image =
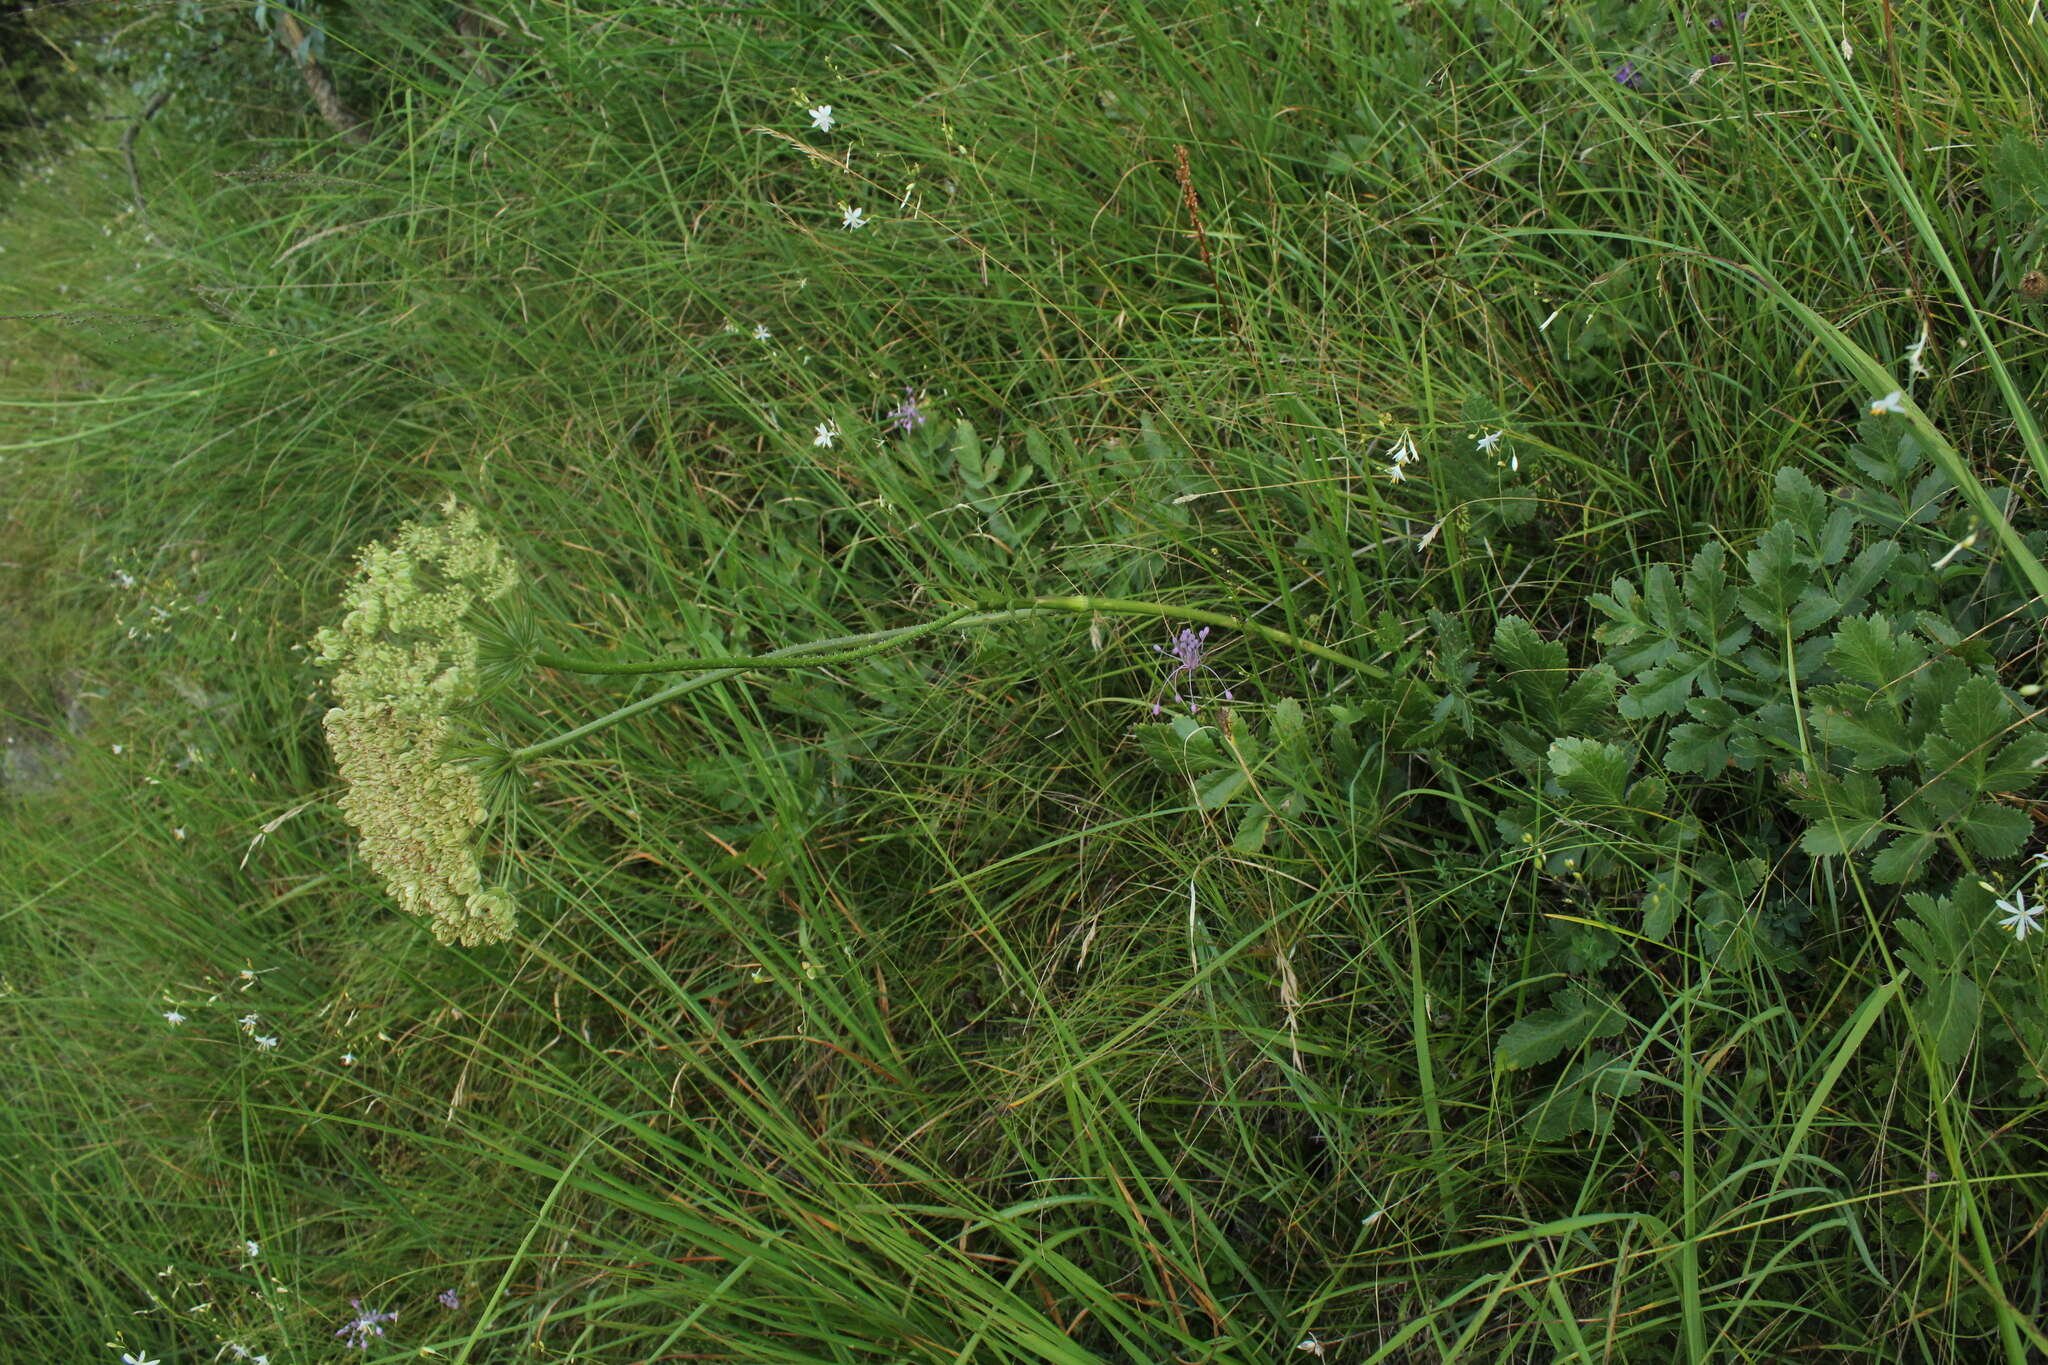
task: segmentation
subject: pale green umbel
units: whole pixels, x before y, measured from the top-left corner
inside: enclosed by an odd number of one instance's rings
[[[426,919],[438,941],[473,946],[509,938],[516,905],[506,889],[484,885],[473,836],[487,814],[476,775],[442,759],[456,728],[450,710],[476,693],[477,638],[464,621],[475,607],[512,591],[518,575],[498,541],[483,532],[474,509],[453,509],[438,523],[407,522],[390,542],[371,543],[358,554],[358,570],[342,596],[343,624],[318,632],[318,659],[334,666],[336,706],[325,714],[325,730],[347,790],[339,806],[360,835],[361,854],[407,913]]]

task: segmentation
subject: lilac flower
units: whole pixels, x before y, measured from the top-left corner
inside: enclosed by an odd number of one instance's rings
[[[459,1308],[459,1298],[456,1290],[452,1287],[442,1291],[437,1297],[438,1301],[443,1307],[452,1311]]]
[[[1179,661],[1168,675],[1168,684],[1174,688],[1175,700],[1188,708],[1190,716],[1198,714],[1200,706],[1180,694],[1177,681],[1184,676],[1191,678],[1199,671],[1205,670],[1215,673],[1215,669],[1204,661],[1205,643],[1210,628],[1205,626],[1198,632],[1184,628],[1177,635],[1171,648],[1155,645],[1153,649],[1163,654],[1169,654]],[[1222,694],[1224,700],[1235,700],[1232,691],[1226,687]],[[1161,713],[1162,707],[1156,701],[1152,712],[1156,716]]]
[[[1716,67],[1730,63],[1732,59],[1728,53],[1722,52],[1710,54],[1709,65]]]
[[[362,1350],[367,1348],[373,1335],[380,1338],[385,1334],[382,1323],[397,1320],[396,1312],[386,1313],[363,1309],[361,1299],[351,1299],[351,1306],[357,1310],[357,1317],[333,1334],[345,1338],[344,1345],[350,1348]]]
[[[907,433],[924,424],[927,419],[917,406],[918,402],[924,395],[920,392],[914,394],[909,386],[904,386],[905,399],[896,409],[886,415],[889,423],[884,430],[894,430]]]
[[[1613,71],[1613,79],[1621,86],[1633,90],[1641,90],[1641,73],[1632,61],[1625,61]]]
[[[1717,33],[1722,32],[1727,26],[1727,21],[1722,17],[1717,15],[1706,21],[1709,31]],[[1736,13],[1735,20],[1738,25],[1745,23],[1749,13],[1748,9]]]

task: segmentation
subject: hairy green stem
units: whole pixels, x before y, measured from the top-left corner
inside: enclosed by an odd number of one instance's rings
[[[1150,601],[1076,596],[990,599],[976,604],[983,607],[1135,615],[1187,620],[1258,636],[1370,677],[1383,679],[1389,676],[1385,670],[1369,662],[1269,626],[1210,611]]]
[[[933,623],[856,635],[831,638],[790,646],[686,679],[550,739],[512,751],[507,758],[514,763],[546,755],[613,724],[666,703],[676,697],[743,672],[762,667],[814,666],[829,661],[828,651],[860,645],[860,658],[876,651],[869,644],[885,648],[912,633],[928,633]],[[950,624],[977,625],[1018,618],[1026,614],[1018,611],[956,616]],[[683,665],[686,670],[691,660],[671,661]]]
[[[810,653],[834,642],[811,642],[800,655],[781,649],[768,655],[725,657],[674,657],[645,660],[615,661],[549,653],[535,654],[533,662],[548,668],[595,675],[638,675],[655,673],[809,668],[857,661],[903,645],[913,639],[959,623],[978,609],[967,605],[926,623],[863,636],[841,637],[839,642],[869,640],[865,645],[830,654]]]
[[[817,667],[859,661],[949,627],[985,625],[1020,618],[1039,611],[1136,615],[1187,620],[1261,637],[1377,679],[1389,675],[1376,665],[1275,628],[1210,611],[1148,601],[1077,596],[991,599],[957,606],[938,618],[917,625],[811,642],[755,656],[608,661],[550,653],[536,654],[533,661],[548,668],[602,675],[640,675],[659,672],[690,672],[698,674],[550,739],[512,751],[508,757],[514,763],[546,755],[602,729],[663,704],[690,691],[747,671]]]

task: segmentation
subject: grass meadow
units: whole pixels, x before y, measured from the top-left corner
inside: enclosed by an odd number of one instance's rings
[[[463,36],[433,7],[358,3],[324,37],[368,138],[341,138],[305,100],[221,101],[212,122],[108,119],[13,190],[0,240],[0,1357],[10,1361],[982,1363],[1998,1361],[2048,1359],[2048,975],[2039,964],[2044,556],[2048,25],[2026,0],[1757,1],[1741,13],[1687,0],[875,3],[502,0]],[[811,669],[740,668],[499,771],[477,853],[520,906],[509,942],[442,946],[362,858],[322,726],[333,679],[314,656],[362,549],[455,499],[517,562],[516,614],[549,650],[585,658],[742,657],[849,636],[895,645]],[[544,666],[528,650],[461,717],[502,758],[674,683]]]

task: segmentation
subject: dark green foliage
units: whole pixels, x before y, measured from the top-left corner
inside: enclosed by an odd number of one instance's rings
[[[0,7],[0,209],[10,201],[9,184],[34,157],[53,156],[70,145],[84,130],[81,121],[93,104],[94,89],[87,76],[48,31],[85,11],[83,0],[38,8],[44,12],[40,20],[19,0],[10,0]]]
[[[1500,618],[1482,651],[1460,616],[1431,612],[1430,689],[1376,689],[1370,703],[1319,708],[1332,738],[1367,716],[1386,735],[1388,754],[1412,754],[1490,794],[1500,844],[1559,894],[1565,908],[1528,928],[1525,958],[1580,982],[1507,1026],[1496,1049],[1503,1067],[1530,1068],[1622,1026],[1628,994],[1594,1008],[1593,984],[1629,964],[1619,951],[1630,938],[1688,947],[1721,970],[1806,971],[1811,938],[1841,931],[1834,909],[1797,892],[1790,863],[1854,858],[1873,886],[1912,884],[2016,856],[2033,832],[2023,801],[2048,765],[2048,730],[2003,686],[1982,641],[1957,626],[2010,616],[2002,575],[1965,577],[1930,563],[1919,528],[1941,526],[1940,497],[1909,435],[1873,422],[1850,461],[1872,480],[1830,496],[1796,468],[1777,471],[1769,525],[1733,553],[1709,539],[1682,570],[1658,564],[1587,599],[1605,619],[1595,633],[1606,659],[1574,669],[1567,648],[1518,615]],[[1185,717],[1139,728],[1141,744],[1158,765],[1185,777],[1196,810],[1237,809],[1235,850],[1258,852],[1278,829],[1386,817],[1329,800],[1361,760],[1356,750],[1321,741],[1305,710],[1286,701],[1262,722],[1242,706],[1205,725]],[[1950,1062],[1979,1034],[1996,959],[1963,954],[1962,920],[1949,899],[1915,895],[1916,918],[1900,921],[1901,952],[1923,984],[1915,1005]],[[1591,1057],[1528,1097],[1539,1134],[1604,1131],[1611,1112],[1602,1101],[1633,1093],[1641,1080],[1616,1058]],[[1983,924],[1983,906],[1964,881],[1955,884],[1972,923]]]

